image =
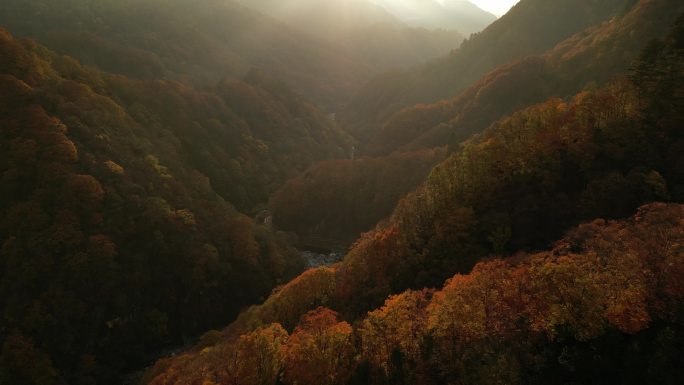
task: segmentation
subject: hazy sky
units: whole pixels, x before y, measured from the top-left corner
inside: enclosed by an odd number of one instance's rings
[[[475,4],[479,7],[498,16],[501,16],[507,12],[512,6],[516,4],[519,0],[469,0]]]

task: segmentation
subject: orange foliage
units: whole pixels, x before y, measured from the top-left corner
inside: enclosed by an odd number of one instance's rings
[[[258,309],[258,314],[262,320],[271,320],[282,323],[285,327],[290,328],[294,327],[302,315],[314,308],[327,305],[335,291],[336,285],[336,272],[334,268],[321,267],[308,270],[297,277],[282,287],[274,291],[273,295]]]
[[[303,316],[300,324],[294,331],[288,341],[283,378],[285,383],[295,385],[343,385],[352,373],[354,353],[354,346],[352,342],[352,328],[347,322],[338,322],[336,313],[328,309],[320,307]]]
[[[274,324],[268,327],[257,330],[249,334],[240,337],[235,346],[235,350],[227,355],[227,375],[226,382],[220,382],[229,385],[265,385],[275,383],[281,370],[285,356],[285,344],[288,340],[287,332],[278,324]]]
[[[62,196],[64,200],[75,207],[96,208],[101,204],[105,196],[105,193],[103,188],[99,181],[94,177],[90,175],[73,175],[66,180],[62,190]]]
[[[424,290],[422,291],[408,291],[398,295],[389,297],[382,308],[368,313],[359,331],[362,341],[362,354],[365,359],[388,375],[392,369],[392,355],[396,352],[400,352],[405,358],[414,362],[419,362],[421,358],[421,351],[427,323],[427,315],[426,308],[430,301],[431,291]]]

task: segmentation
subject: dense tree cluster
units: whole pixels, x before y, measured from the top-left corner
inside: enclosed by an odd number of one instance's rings
[[[681,103],[670,104],[666,119],[656,122],[646,118],[652,106],[642,104],[638,90],[623,81],[597,91],[583,92],[569,102],[555,99],[515,114],[496,123],[489,131],[467,143],[462,149],[433,170],[425,184],[400,202],[388,224],[361,239],[347,257],[349,286],[359,290],[350,294],[350,298],[369,293],[365,288],[386,287],[390,292],[403,287],[436,286],[449,272],[466,271],[480,258],[492,252],[500,253],[544,247],[574,223],[599,217],[612,218],[626,216],[640,204],[656,200],[682,200],[681,164],[682,160]]]
[[[240,337],[236,342],[209,346],[163,363],[163,371],[149,383],[157,385],[184,384],[489,384],[564,384],[568,383],[677,384],[683,379],[682,358],[675,353],[684,342],[684,288],[681,284],[684,272],[684,205],[651,204],[640,208],[636,216],[626,221],[597,220],[580,226],[571,231],[549,251],[531,254],[519,254],[508,260],[495,259],[477,264],[470,274],[451,277],[441,290],[408,291],[389,297],[381,307],[369,313],[352,327],[330,310],[320,307],[305,314],[290,335],[277,323],[259,328]]]
[[[53,53],[31,41],[14,39],[5,30],[0,30],[0,298],[2,354],[0,361],[0,383],[120,383],[122,371],[146,365],[160,349],[178,345],[204,331],[230,322],[242,307],[264,298],[275,285],[287,281],[302,270],[304,261],[283,237],[237,212],[232,203],[245,210],[264,200],[279,183],[320,159],[344,153],[349,140],[328,117],[281,85],[254,71],[243,82],[227,80],[205,92],[173,81],[142,81],[103,73]]]
[[[679,358],[668,354],[682,344],[682,291],[665,283],[680,280],[683,251],[675,240],[682,236],[682,206],[655,205],[642,208],[634,219],[627,223],[596,221],[573,230],[549,252],[518,256],[508,261],[495,260],[479,263],[469,275],[458,275],[449,280],[440,292],[407,292],[389,299],[381,309],[369,313],[359,330],[362,337],[361,362],[367,361],[369,367],[365,378],[357,383],[452,383],[456,384],[507,383],[541,384],[574,382],[581,383],[677,383],[684,374],[677,366]]]
[[[512,61],[519,60],[531,55],[541,54],[573,35],[610,19],[633,4],[635,0],[558,0],[551,2],[544,0],[527,0],[520,3],[508,13],[494,22],[481,32],[470,36],[460,47],[448,56],[411,69],[378,75],[364,86],[338,115],[339,120],[360,140],[365,141],[375,134],[394,113],[419,103],[434,103],[440,100],[456,97],[489,72]],[[670,3],[665,17],[678,14],[670,8],[678,5],[676,0],[656,0]],[[527,104],[518,104],[519,109]]]
[[[364,146],[365,153],[373,155],[387,154],[397,150],[406,151],[439,146],[449,143],[452,149],[457,149],[461,142],[482,131],[499,119],[532,104],[540,103],[550,97],[574,95],[583,89],[627,73],[630,65],[649,42],[666,34],[678,15],[684,12],[684,6],[679,2],[669,0],[638,1],[627,12],[605,23],[573,35],[542,54],[527,57],[497,67],[487,73],[456,97],[431,104],[419,104],[407,107],[389,116],[371,132]],[[661,20],[654,24],[649,20]]]
[[[433,169],[425,184],[400,201],[390,220],[359,239],[338,269],[337,284],[341,312],[355,306],[360,312],[384,299],[386,295],[408,288],[434,287],[455,272],[469,270],[477,260],[489,254],[543,248],[574,224],[599,217],[613,218],[626,216],[642,203],[661,200],[682,201],[682,142],[682,72],[681,64],[682,19],[655,55],[663,59],[650,59],[660,64],[647,70],[648,82],[636,80],[637,86],[623,79],[600,89],[584,91],[568,101],[553,99],[519,112],[496,123],[484,134],[466,143],[462,149]]]
[[[399,153],[384,157],[371,158],[367,157],[351,160],[330,160],[317,163],[298,177],[288,181],[271,196],[269,205],[276,225],[280,229],[294,232],[301,237],[320,238],[350,244],[359,237],[360,233],[370,230],[381,220],[390,215],[398,200],[419,185],[433,166],[444,158],[444,150],[424,150],[410,153]]]

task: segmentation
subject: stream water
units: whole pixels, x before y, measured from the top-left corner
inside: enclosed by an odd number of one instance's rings
[[[307,262],[307,268],[315,268],[321,266],[328,266],[340,261],[343,257],[345,253],[334,251],[315,251],[301,250],[300,253]]]

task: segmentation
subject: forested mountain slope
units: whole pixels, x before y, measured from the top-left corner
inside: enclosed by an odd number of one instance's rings
[[[387,121],[368,141],[361,145],[364,154],[379,157],[376,161],[359,162],[353,175],[374,175],[370,165],[386,163],[387,174],[394,175],[391,167],[413,157],[415,151],[449,145],[452,152],[465,140],[474,134],[481,132],[498,119],[528,105],[541,102],[550,97],[573,95],[585,88],[591,89],[615,76],[627,74],[642,49],[653,39],[661,37],[669,30],[677,15],[684,11],[684,4],[674,1],[639,1],[622,15],[572,36],[543,54],[528,57],[499,67],[486,75],[456,98],[432,104],[421,104],[406,108],[391,116]],[[305,178],[297,178],[285,184],[271,201],[276,224],[299,234],[317,234],[332,237],[332,230],[340,234],[357,234],[361,230],[369,230],[371,226],[387,216],[389,210],[378,210],[386,202],[395,202],[390,189],[379,187],[376,182],[377,178],[356,178],[356,183],[351,183],[349,169],[339,162],[330,162],[323,165],[315,165]],[[419,169],[404,166],[408,176],[403,182],[422,179],[412,171]],[[393,186],[403,185],[402,190],[411,186],[400,183],[389,183]],[[360,196],[369,197],[362,200],[352,199]],[[306,210],[313,207],[317,210]]]
[[[320,32],[327,32],[323,35],[334,34],[333,30],[341,33],[346,30],[359,29],[374,24],[383,23],[397,25],[403,25],[400,21],[385,9],[369,0],[342,0],[336,1],[302,0],[237,0],[237,2],[261,11],[299,27],[303,30],[308,30]],[[316,15],[320,19],[314,19]]]
[[[401,20],[409,25],[426,28],[433,29],[439,28],[457,30],[467,35],[474,33],[479,32],[496,20],[495,16],[479,8],[470,2],[465,0],[448,0],[444,1],[430,0],[406,0],[402,1],[380,0],[368,0],[382,6],[395,15]]]
[[[339,265],[309,270],[275,292],[262,305],[250,308],[224,331],[207,333],[198,347],[185,354],[160,361],[144,380],[156,384],[229,381],[235,373],[253,383],[298,382],[313,383],[309,376],[318,373],[341,382],[353,377],[352,383],[395,383],[398,377],[405,381],[480,383],[491,375],[508,383],[559,383],[574,375],[580,383],[600,383],[657,381],[673,385],[683,377],[674,352],[680,346],[682,295],[678,282],[684,255],[681,246],[682,206],[652,205],[626,224],[585,226],[573,232],[552,251],[527,258],[519,253],[548,249],[564,233],[581,222],[630,216],[643,203],[658,201],[684,202],[684,59],[684,19],[680,18],[669,36],[644,51],[631,76],[595,90],[584,91],[569,100],[552,99],[503,118],[432,170],[427,182],[401,201],[389,220],[361,238]],[[400,323],[401,328],[383,333],[384,311],[372,313],[360,329],[358,321],[392,295],[411,289],[436,288],[455,273],[464,273],[492,254],[515,256],[507,263],[482,264],[468,277],[457,277],[434,297],[412,295],[395,310],[440,307],[447,312],[430,313],[426,340],[420,317]],[[645,332],[645,341],[661,340],[635,355],[610,355],[640,342],[613,332],[617,330],[628,335]],[[325,310],[304,314],[324,305],[356,325],[362,341],[352,338],[353,328]],[[319,347],[333,343],[339,360],[305,360],[301,357],[328,357]],[[598,349],[606,360],[597,378],[589,352]],[[367,350],[357,371],[352,358],[358,349]],[[534,283],[515,286],[507,303],[508,284],[530,280]],[[282,350],[288,333],[293,344]],[[479,284],[490,288],[483,292],[473,291]],[[396,338],[401,332],[417,338]],[[254,372],[256,367],[270,370]]]
[[[365,154],[384,154],[399,150],[407,151],[449,144],[454,148],[475,133],[480,132],[501,117],[528,105],[540,102],[551,96],[564,97],[575,94],[591,84],[601,84],[612,77],[625,74],[640,52],[651,41],[664,35],[680,14],[684,13],[684,3],[672,0],[643,0],[638,2],[623,15],[574,35],[543,54],[529,57],[499,67],[487,74],[456,98],[432,104],[422,104],[406,108],[391,116],[382,127],[371,138],[365,146]]]
[[[270,197],[269,204],[275,226],[279,229],[293,232],[301,237],[318,238],[349,246],[364,232],[371,230],[380,220],[389,216],[399,200],[420,184],[435,165],[445,158],[446,149],[431,149],[407,153],[397,153],[384,157],[328,160],[317,163],[298,176],[287,181]]]
[[[342,47],[373,67],[378,72],[394,69],[405,68],[447,55],[451,50],[457,48],[465,37],[460,32],[451,30],[430,30],[422,28],[412,28],[396,19],[381,7],[373,4],[368,0],[239,0],[243,5],[257,10],[311,35],[323,40],[336,47]]]
[[[56,52],[67,54],[88,65],[94,65],[106,71],[144,79],[168,78],[212,86],[225,77],[241,78],[255,67],[264,71],[270,76],[284,81],[301,93],[324,106],[333,106],[345,99],[373,74],[374,70],[370,64],[337,46],[313,37],[229,0],[66,0],[57,2],[41,0],[5,0],[0,3],[0,24],[17,36],[34,38]]]
[[[549,251],[481,262],[468,275],[455,275],[439,290],[407,291],[387,299],[382,307],[366,314],[361,321],[350,324],[332,310],[320,307],[307,313],[293,330],[276,323],[268,324],[242,336],[234,343],[212,345],[206,342],[199,348],[172,361],[158,363],[158,370],[163,370],[150,384],[404,384],[566,384],[570,381],[583,384],[678,384],[684,377],[682,359],[677,353],[684,340],[684,287],[681,282],[684,271],[684,205],[651,204],[640,208],[637,215],[626,221],[596,220],[573,229]]]
[[[297,26],[269,17],[230,0],[97,0],[66,0],[58,2],[41,0],[7,0],[0,3],[0,24],[17,36],[34,38],[56,52],[67,54],[86,64],[96,66],[106,71],[142,79],[170,79],[212,86],[225,77],[242,78],[254,67],[282,81],[323,108],[333,112],[344,103],[374,75],[383,71],[413,65],[445,54],[460,44],[463,36],[454,32],[407,29],[378,7],[369,4],[352,15],[371,20],[388,20],[396,22],[346,25],[349,35],[342,39],[341,32],[330,28],[332,18],[340,18],[340,13],[329,7],[310,9],[300,15],[310,21]],[[334,5],[339,2],[326,2],[320,4]],[[288,20],[295,25],[298,20]]]
[[[0,307],[2,312],[0,374],[1,383],[79,384],[120,384],[122,371],[143,366],[162,348],[179,344],[205,330],[228,323],[242,307],[261,299],[278,283],[283,283],[302,270],[305,261],[278,235],[239,213],[232,204],[246,210],[265,200],[275,186],[317,160],[346,154],[352,143],[324,114],[278,83],[252,71],[244,82],[227,80],[204,92],[174,81],[138,80],[104,73],[64,56],[59,56],[30,40],[18,40],[0,29],[0,242]]]
[[[511,61],[542,53],[574,34],[610,19],[633,4],[636,0],[559,0],[550,2],[546,0],[523,0],[505,15],[493,23],[483,31],[471,37],[447,57],[410,70],[386,73],[376,77],[354,97],[352,102],[338,114],[338,119],[361,140],[365,140],[375,132],[388,117],[405,107],[420,103],[431,103],[456,96],[488,72]]]

